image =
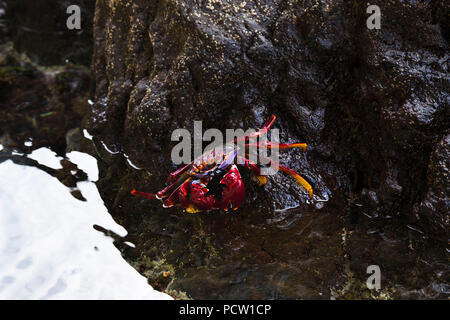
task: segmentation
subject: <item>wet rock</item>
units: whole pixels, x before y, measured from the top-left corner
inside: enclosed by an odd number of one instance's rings
[[[435,145],[430,158],[427,175],[427,186],[426,193],[422,201],[415,204],[414,209],[415,214],[418,215],[418,219],[425,218],[433,228],[434,233],[442,237],[446,241],[450,228],[450,201],[449,197],[450,191],[450,177],[449,173],[450,163],[450,135],[448,133]]]
[[[50,1],[46,0],[38,2],[31,0],[8,0],[1,3],[0,8],[4,10],[0,16],[0,36],[3,41],[11,41],[19,52],[25,52],[33,62],[43,66],[61,65],[68,63],[89,66],[92,54],[92,26],[94,1],[82,0],[74,2],[65,0]],[[81,30],[69,30],[65,24],[69,16],[66,11],[69,6],[74,4],[79,5],[81,12]]]
[[[302,1],[283,1],[271,7],[263,1],[250,1],[239,4],[228,2],[195,4],[188,1],[165,1],[152,4],[140,1],[111,3],[98,1],[94,30],[96,45],[93,66],[96,76],[95,104],[91,127],[111,149],[123,150],[135,164],[152,172],[154,184],[148,187],[158,189],[164,182],[166,173],[173,169],[170,164],[171,132],[180,127],[192,130],[193,120],[202,120],[204,127],[231,128],[242,125],[238,120],[243,120],[246,127],[258,127],[272,112],[280,116],[276,124],[282,131],[282,139],[310,142],[310,151],[306,156],[293,152],[284,160],[304,173],[320,194],[334,187],[323,183],[327,176],[338,176],[337,170],[326,170],[317,164],[322,158],[329,167],[345,167],[353,189],[359,193],[364,187],[375,190],[385,214],[408,214],[416,198],[420,196],[433,143],[448,124],[446,29],[437,12],[446,6],[443,2],[416,6],[409,2],[395,1],[383,6],[383,28],[378,31],[365,28],[365,5],[356,1],[343,4],[322,0],[314,6]],[[293,203],[281,198],[291,187],[277,182],[271,197],[282,206]],[[407,36],[411,25],[415,25],[415,39]],[[133,16],[131,23],[123,23],[123,17]],[[340,186],[349,180],[343,177]]]
[[[40,147],[49,147],[60,155],[64,155],[66,150],[66,132],[81,125],[82,119],[88,115],[88,99],[90,79],[90,72],[85,68],[77,65],[55,66],[51,68],[43,68],[31,62],[27,56],[16,51],[12,44],[0,45],[0,135],[3,146],[27,153]],[[23,145],[28,142],[30,146]]]
[[[417,258],[427,254],[423,242],[448,227],[448,194],[445,163],[446,147],[438,146],[449,127],[448,88],[448,25],[442,12],[448,12],[448,2],[391,1],[381,4],[382,26],[379,31],[366,28],[366,3],[359,1],[244,1],[137,1],[97,1],[94,28],[95,47],[93,61],[95,96],[89,131],[94,134],[101,167],[100,192],[113,214],[136,238],[134,242],[155,262],[163,258],[174,267],[174,279],[168,287],[185,291],[194,298],[233,297],[240,291],[242,298],[294,298],[317,297],[375,297],[364,286],[366,275],[362,266],[370,262],[386,266],[386,290],[376,298],[401,296],[400,288],[425,288],[436,277],[429,269],[423,270],[425,280],[420,280],[422,264]],[[305,141],[309,144],[307,154],[293,149],[282,155],[282,161],[305,176],[313,185],[316,197],[312,203],[286,176],[276,175],[261,189],[246,179],[247,195],[239,214],[206,213],[193,217],[175,209],[163,210],[157,202],[130,199],[129,192],[133,187],[154,192],[162,188],[168,173],[175,169],[170,160],[172,130],[179,128],[193,129],[194,120],[203,120],[203,128],[259,128],[271,114],[276,114],[282,142]],[[439,249],[429,261],[441,261],[445,242],[433,240]],[[413,222],[429,233],[412,236],[408,225]],[[410,263],[414,264],[414,275],[398,275]],[[304,274],[298,274],[292,266],[300,267]],[[281,209],[299,206],[294,212]],[[142,169],[137,171],[127,160]]]
[[[94,153],[92,143],[82,135],[80,127],[88,115],[88,105],[87,98],[89,93],[90,73],[85,67],[76,65],[54,66],[46,68],[33,63],[25,54],[17,52],[11,42],[0,46],[0,143],[2,147],[0,151],[0,162],[10,160],[18,164],[36,167],[55,177],[63,184],[69,188],[72,195],[82,201],[86,201],[77,187],[77,183],[88,179],[87,174],[65,158],[60,158],[61,169],[53,169],[26,156],[38,148],[49,148],[61,156],[73,150]]]

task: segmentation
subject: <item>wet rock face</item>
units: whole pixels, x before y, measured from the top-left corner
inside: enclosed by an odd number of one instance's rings
[[[161,290],[187,291],[194,298],[258,298],[365,297],[371,295],[359,289],[366,279],[365,266],[374,263],[381,264],[386,272],[386,287],[395,288],[384,295],[401,297],[410,296],[410,290],[427,287],[420,277],[442,283],[435,275],[440,267],[448,230],[448,118],[448,24],[442,12],[449,12],[446,1],[392,1],[381,4],[382,21],[380,31],[366,28],[366,3],[359,1],[184,1],[112,1],[98,0],[95,11],[93,68],[95,80],[95,100],[89,125],[99,152],[101,176],[98,186],[112,213],[130,232],[129,238],[141,251],[124,254]],[[158,202],[130,198],[129,192],[133,187],[153,192],[162,188],[169,172],[175,169],[170,160],[172,130],[179,128],[193,129],[194,120],[203,120],[203,128],[259,128],[272,113],[278,116],[275,127],[279,128],[282,142],[308,142],[308,152],[291,150],[281,156],[282,162],[299,172],[313,184],[316,197],[313,203],[285,176],[278,174],[263,188],[257,188],[243,171],[247,194],[239,213],[231,217],[218,212],[188,215],[176,209],[163,210]],[[433,267],[427,269],[414,259],[433,246],[429,238],[439,238],[434,252],[438,258],[426,255]],[[419,293],[423,297],[442,297],[448,289],[431,293]],[[170,279],[158,276],[156,270],[172,270]],[[275,210],[298,205],[294,211]],[[415,264],[406,274],[399,275],[410,264]],[[135,170],[125,159],[145,170]]]
[[[35,167],[58,179],[61,183],[68,187],[71,194],[81,201],[86,201],[76,183],[88,180],[88,175],[66,157],[66,154],[74,150],[94,154],[92,142],[84,137],[82,131],[82,124],[88,114],[89,107],[88,102],[90,83],[90,72],[86,67],[69,64],[47,68],[43,67],[32,62],[25,53],[19,53],[13,46],[13,42],[5,44],[0,44],[0,162],[10,160],[17,164]],[[42,148],[48,148],[64,158],[60,162],[62,168],[55,169],[40,163],[28,156],[33,152]]]
[[[80,64],[88,66],[91,62],[92,52],[92,28],[94,1],[88,0],[73,1],[67,0],[45,0],[41,1],[25,0],[8,0],[0,2],[0,36],[2,40],[12,41],[19,52],[25,52],[32,61],[42,66],[61,65],[65,63]],[[81,11],[81,30],[69,30],[66,25],[67,18],[70,16],[66,11],[68,7],[75,4],[79,6]]]
[[[355,80],[346,92],[346,106],[340,108],[350,120],[354,120],[353,137],[346,136],[341,142],[352,142],[348,147],[343,146],[351,155],[361,182],[355,189],[366,188],[372,190],[379,202],[372,208],[386,215],[400,215],[420,220],[420,216],[410,217],[411,207],[422,200],[426,189],[427,171],[431,151],[438,141],[442,139],[449,124],[448,91],[448,65],[447,44],[448,34],[445,22],[440,23],[436,11],[443,9],[444,3],[424,4],[419,5],[407,4],[401,5],[395,2],[382,6],[383,22],[381,30],[377,33],[366,33],[361,36],[360,54],[352,71]],[[448,211],[448,206],[445,210],[437,209],[436,213],[444,219]],[[345,118],[340,122],[344,128],[351,128],[345,122]],[[441,229],[445,234],[449,229]],[[435,225],[432,219],[427,221]]]
[[[450,191],[450,178],[449,174],[450,162],[450,136],[448,133],[436,144],[430,158],[430,160],[427,172],[427,185],[426,194],[422,200],[414,205],[414,213],[421,216],[424,216],[433,227],[433,231],[444,237],[448,236],[448,231],[450,227],[450,217],[448,213],[450,208],[450,200],[447,198]]]
[[[50,69],[43,68],[33,63],[27,56],[16,51],[11,42],[0,46],[0,144],[8,148],[27,152],[40,147],[49,147],[58,154],[62,155],[71,150],[66,149],[73,141],[76,134],[80,135],[80,124],[87,114],[89,107],[87,102],[89,93],[90,81],[90,74],[88,69],[82,66],[69,64],[62,66],[55,66]],[[32,147],[24,147],[24,142],[32,142]],[[69,138],[66,133],[72,129],[72,134]]]
[[[282,141],[307,140],[314,151],[314,141],[309,141],[309,134],[319,143],[319,135],[324,126],[325,102],[306,104],[303,95],[298,96],[301,87],[310,95],[310,89],[319,92],[317,85],[326,75],[318,75],[321,79],[295,79],[295,74],[304,68],[296,62],[301,61],[302,51],[298,30],[288,30],[295,19],[296,10],[287,8],[280,1],[278,10],[265,3],[204,3],[201,7],[188,2],[137,2],[133,5],[99,1],[97,5],[95,32],[97,46],[93,61],[96,72],[96,95],[92,125],[113,150],[122,148],[136,165],[146,168],[155,174],[154,185],[149,187],[160,188],[167,173],[173,169],[170,160],[170,149],[175,143],[170,141],[172,130],[179,128],[192,129],[194,120],[203,120],[203,128],[244,128],[259,128],[272,113],[279,115],[276,125],[282,130]],[[315,183],[318,196],[327,195],[329,191],[308,161],[300,152],[293,152],[292,160],[284,159],[296,169],[302,168],[302,172]],[[290,200],[281,198],[290,186],[280,186],[278,199],[282,206]],[[291,52],[284,52],[288,42],[295,46]],[[123,17],[131,17],[127,24],[118,22]],[[320,64],[324,58],[318,57],[316,64]],[[293,111],[294,118],[288,113],[290,107]],[[331,162],[329,172],[335,172]],[[295,205],[295,199],[289,205]]]
[[[278,114],[277,126],[282,130],[283,141],[307,141],[310,147],[307,156],[294,152],[283,160],[299,170],[313,183],[319,197],[331,196],[333,188],[354,196],[382,215],[411,215],[411,207],[424,197],[430,153],[448,126],[448,81],[447,56],[448,25],[441,13],[449,7],[444,1],[420,3],[395,1],[382,5],[382,29],[369,31],[366,26],[366,6],[359,1],[281,1],[274,3],[263,1],[207,1],[199,3],[191,1],[97,1],[94,32],[95,50],[93,65],[96,79],[95,102],[92,119],[92,127],[112,150],[123,150],[137,166],[146,168],[154,178],[148,189],[160,189],[164,182],[166,174],[174,168],[170,165],[171,133],[176,128],[192,128],[194,120],[202,120],[204,128],[258,128],[270,114]],[[269,200],[282,206],[302,203],[283,197],[290,187],[274,186]],[[370,200],[362,190],[370,191],[376,201]]]

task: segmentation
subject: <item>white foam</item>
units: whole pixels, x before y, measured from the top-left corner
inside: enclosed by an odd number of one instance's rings
[[[146,279],[142,276],[123,259],[119,251],[113,244],[111,239],[93,228],[94,223],[123,236],[127,234],[126,230],[115,222],[104,205],[96,187],[92,182],[78,182],[78,187],[87,201],[80,201],[71,196],[68,189],[55,178],[36,168],[17,165],[8,160],[0,164],[0,299],[172,299],[168,295],[155,291],[147,283]]]
[[[76,151],[72,151],[72,152],[66,154],[67,158],[73,163],[77,165],[78,168],[82,170],[87,174],[89,179],[92,181],[97,181],[99,173],[97,164],[97,160],[92,156],[88,154]]]
[[[63,158],[56,155],[56,153],[47,148],[43,147],[40,148],[32,151],[32,153],[28,155],[28,158],[34,159],[35,160],[41,164],[54,169],[61,169],[62,167],[59,161],[63,159]]]
[[[118,154],[121,152],[119,151],[113,151],[109,149],[103,141],[101,141],[101,142],[103,146],[107,152],[113,155]]]
[[[126,241],[123,243],[133,248],[137,247],[132,243],[128,241]]]
[[[138,167],[134,164],[133,164],[129,158],[129,156],[125,154],[123,154],[130,166],[134,168],[134,169],[141,170],[143,169]]]
[[[83,133],[84,137],[90,140],[94,139],[93,138],[93,136],[89,134],[89,132],[85,129],[83,129]]]

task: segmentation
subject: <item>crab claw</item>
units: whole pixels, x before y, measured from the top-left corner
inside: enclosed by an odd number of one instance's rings
[[[221,181],[221,184],[225,185],[220,202],[220,207],[226,211],[230,208],[236,211],[243,201],[245,196],[245,187],[238,170],[236,166],[232,165],[231,169],[229,171],[223,178]]]
[[[189,190],[180,190],[180,202],[187,212],[193,213],[212,209],[217,208],[217,201],[213,195],[207,196],[208,190],[204,184],[199,182],[192,182],[189,187]],[[189,199],[186,198],[189,197]]]

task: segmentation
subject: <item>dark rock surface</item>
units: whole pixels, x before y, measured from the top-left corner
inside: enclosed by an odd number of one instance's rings
[[[88,100],[91,86],[91,75],[89,69],[92,52],[92,26],[94,1],[76,1],[81,8],[81,31],[68,30],[66,26],[67,13],[66,9],[73,2],[62,0],[55,1],[9,0],[0,2],[0,143],[2,147],[0,154],[0,162],[11,160],[18,164],[36,167],[59,179],[61,183],[67,186],[74,197],[81,200],[85,200],[77,187],[77,182],[86,180],[88,175],[66,158],[65,154],[75,150],[93,154],[94,149],[89,140],[85,138],[82,132],[89,108]],[[40,147],[49,148],[65,159],[61,161],[62,169],[55,170],[26,157]]]
[[[450,190],[450,178],[449,174],[450,162],[450,135],[446,134],[438,143],[436,143],[431,155],[427,170],[427,186],[426,193],[422,200],[414,205],[413,211],[417,216],[425,218],[432,227],[434,232],[443,236],[448,236],[448,232],[450,227],[450,217],[448,213],[450,205],[448,197]]]
[[[95,1],[91,0],[42,0],[38,1],[26,0],[5,0],[0,2],[0,39],[6,39],[14,43],[16,49],[21,52],[26,52],[31,61],[42,66],[61,65],[66,63],[88,65],[91,61],[93,45],[92,40],[92,29]],[[69,30],[65,24],[69,15],[65,12],[70,5],[79,5],[81,12],[81,30]]]
[[[86,201],[77,186],[77,182],[88,180],[87,174],[64,156],[69,152],[74,150],[94,154],[94,148],[88,139],[84,138],[82,131],[82,124],[88,113],[88,100],[90,84],[90,72],[86,67],[68,64],[61,66],[54,66],[47,68],[34,64],[24,53],[19,53],[14,48],[11,42],[0,45],[0,163],[9,160],[21,165],[37,167],[56,178],[63,184],[68,187],[72,195],[82,201]],[[61,169],[50,168],[27,156],[35,150],[43,147],[49,148],[60,156],[64,157],[61,161]]]
[[[95,49],[93,63],[96,88],[90,128],[96,138],[102,166],[99,188],[113,213],[130,232],[130,240],[144,250],[139,254],[126,254],[144,274],[155,265],[141,261],[163,261],[175,271],[171,283],[160,278],[160,289],[185,291],[194,298],[272,298],[365,297],[369,290],[358,290],[366,280],[365,267],[370,264],[379,264],[386,273],[386,287],[391,288],[377,297],[414,297],[413,287],[419,297],[440,297],[448,293],[448,284],[424,289],[430,282],[414,283],[418,275],[442,283],[416,258],[433,246],[436,261],[445,261],[449,225],[448,172],[449,85],[448,70],[448,3],[444,1],[401,1],[381,2],[382,24],[380,31],[366,28],[366,3],[359,1],[187,1],[97,1],[94,28]],[[282,157],[283,161],[306,177],[313,185],[316,195],[313,203],[283,175],[277,175],[262,189],[247,181],[247,199],[240,211],[232,216],[214,212],[191,216],[176,209],[163,210],[158,202],[130,199],[129,190],[134,187],[152,192],[162,189],[168,173],[175,169],[170,160],[172,130],[179,128],[193,129],[193,120],[203,120],[203,128],[257,128],[272,114],[278,115],[275,126],[280,129],[282,142],[305,141],[310,145],[306,154],[292,150]],[[127,163],[123,154],[136,166],[145,170],[136,170]],[[292,211],[273,210],[292,206],[300,206]],[[408,264],[413,264],[403,276],[398,276]],[[115,154],[105,151],[100,140]],[[444,265],[428,261],[438,269]]]
[[[44,68],[35,64],[24,54],[19,54],[11,43],[0,45],[0,143],[5,147],[23,149],[26,141],[33,139],[32,148],[24,148],[29,150],[41,147],[49,147],[59,155],[63,155],[71,150],[66,150],[68,145],[66,137],[67,132],[74,129],[80,129],[82,120],[87,114],[89,107],[88,102],[90,83],[90,73],[87,68],[79,65],[67,64],[63,66],[54,66],[50,68]]]

